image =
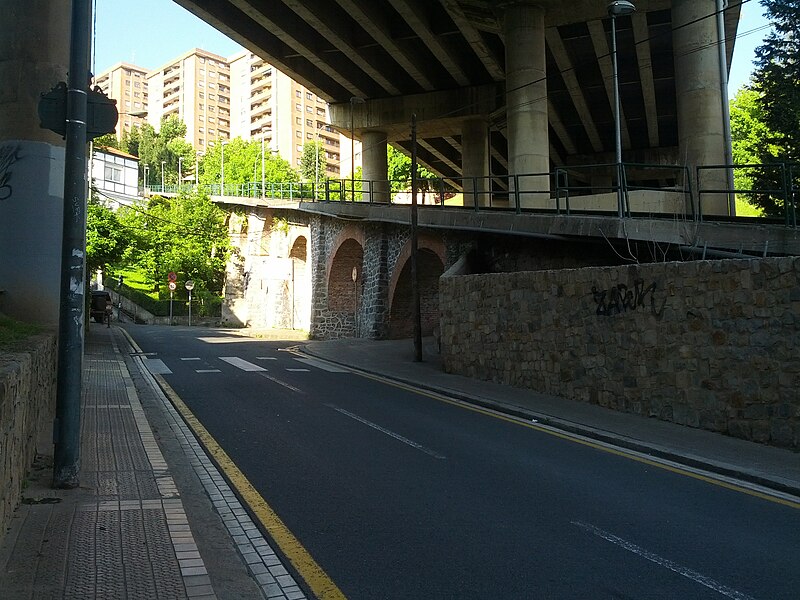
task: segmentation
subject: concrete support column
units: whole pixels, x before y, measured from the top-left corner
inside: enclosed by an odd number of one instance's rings
[[[67,78],[71,14],[71,3],[67,0],[20,2],[16,0],[0,0],[0,14],[5,15],[0,32],[0,178],[0,311],[21,320],[57,325],[59,317],[60,273],[64,180],[64,142],[58,135],[40,128],[37,110],[40,95]]]
[[[490,174],[487,119],[482,118],[475,118],[471,119],[465,119],[462,125],[462,162],[464,197],[464,206],[488,206],[490,202],[489,192],[490,188],[489,174]]]
[[[362,164],[364,184],[363,193],[363,200],[369,202],[390,203],[388,175],[387,134],[382,131],[365,131],[362,136]]]
[[[530,176],[533,174],[548,174],[550,169],[549,152],[545,42],[545,9],[525,0],[515,0],[504,5],[503,29],[505,38],[506,58],[506,81],[509,169],[511,176],[522,176],[517,178],[522,207],[537,207],[549,206],[549,175]]]
[[[674,0],[672,10],[674,52],[680,163],[689,167],[696,203],[697,199],[697,183],[694,167],[704,165],[721,165],[725,163],[725,134],[721,102],[719,42],[716,19],[707,17],[716,11],[716,0]],[[700,198],[703,214],[728,215],[728,206],[726,194],[705,194]],[[705,189],[727,189],[726,170],[702,171],[700,182]]]

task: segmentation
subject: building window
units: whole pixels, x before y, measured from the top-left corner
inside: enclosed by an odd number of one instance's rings
[[[296,137],[298,138],[302,138],[302,132],[298,130],[296,132]]]
[[[118,183],[122,182],[122,168],[112,165],[106,164],[104,170],[104,178],[106,181],[110,181]]]
[[[312,100],[313,98],[313,94],[311,92],[307,92],[306,94],[306,98],[309,100]]]
[[[298,112],[302,112],[302,105],[298,103],[296,105],[296,111]]]
[[[309,127],[313,127],[313,121],[311,119],[307,119],[306,121],[306,125]]]
[[[301,96],[301,92],[302,91],[298,90],[297,89],[295,93],[297,98],[300,98]]]
[[[300,117],[296,117],[296,123],[297,125],[301,125],[302,123],[302,118]]]
[[[309,106],[306,106],[306,112],[309,113],[313,113],[313,107]]]

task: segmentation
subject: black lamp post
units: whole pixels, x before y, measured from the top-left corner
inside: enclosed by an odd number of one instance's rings
[[[618,217],[623,218],[624,195],[622,184],[622,172],[621,126],[618,66],[617,60],[616,17],[632,14],[635,10],[634,4],[627,0],[612,0],[607,7],[608,13],[611,18],[612,65],[613,75],[614,101],[615,149],[615,159],[617,174]]]

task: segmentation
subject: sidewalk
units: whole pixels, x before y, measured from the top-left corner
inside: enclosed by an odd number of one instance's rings
[[[431,337],[423,340],[423,362],[413,362],[414,349],[412,340],[389,340],[343,339],[327,341],[308,341],[300,348],[309,355],[417,386],[477,405],[529,420],[535,419],[539,424],[581,435],[691,467],[738,479],[776,491],[800,497],[800,453],[767,446],[701,430],[526,390],[445,373]]]
[[[267,598],[291,600],[306,598],[164,395],[136,366],[136,357],[119,329],[91,323],[87,331],[83,370],[81,457],[81,486],[73,490],[51,490],[52,466],[47,460],[36,465],[24,493],[24,499],[0,548],[0,596],[3,600],[54,599],[96,600],[125,599],[257,600]]]

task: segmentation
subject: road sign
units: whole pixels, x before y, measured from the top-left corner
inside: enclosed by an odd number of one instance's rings
[[[175,291],[177,287],[177,285],[174,281],[170,281],[168,285],[170,291]]]
[[[169,272],[168,277],[168,281],[172,282],[176,282],[177,278],[177,274],[174,272]]]
[[[192,280],[187,280],[185,283],[185,288],[190,291],[194,288],[195,284],[194,283]]]

